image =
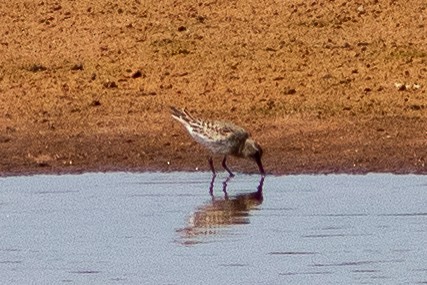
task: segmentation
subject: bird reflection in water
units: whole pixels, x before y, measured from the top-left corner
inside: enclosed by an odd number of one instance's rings
[[[229,196],[227,192],[227,185],[231,177],[227,178],[223,183],[223,197],[215,197],[214,190],[215,176],[213,176],[210,184],[209,191],[212,198],[210,202],[198,207],[190,216],[187,227],[177,230],[181,237],[179,242],[185,245],[190,245],[212,241],[212,238],[225,236],[229,228],[235,225],[249,224],[250,211],[256,209],[263,201],[263,190],[264,178],[262,176],[256,191],[249,193],[233,196]]]

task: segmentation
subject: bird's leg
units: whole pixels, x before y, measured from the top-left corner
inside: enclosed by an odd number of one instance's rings
[[[214,200],[213,189],[214,191],[214,187],[215,177],[217,176],[213,175],[211,181],[209,189],[209,192],[212,198],[212,200]]]
[[[223,183],[223,188],[224,196],[225,200],[228,200],[227,185],[227,184],[231,178],[233,176],[229,176]]]
[[[230,177],[234,177],[234,175],[228,167],[227,168],[226,161],[226,156],[224,156],[224,158],[222,162],[222,165],[224,169],[228,172]]]
[[[214,169],[213,160],[211,156],[209,157],[208,158],[209,165],[214,177],[216,176],[215,167]]]

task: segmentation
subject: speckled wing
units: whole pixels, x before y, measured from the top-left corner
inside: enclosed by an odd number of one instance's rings
[[[239,150],[250,135],[242,128],[233,124],[227,122],[215,121],[199,121],[199,124],[193,128],[192,132],[190,132],[194,139],[211,150],[212,152],[220,154],[237,154]]]
[[[171,113],[172,117],[184,125],[191,136],[199,143],[205,146],[215,153],[222,154],[237,154],[249,135],[244,129],[231,123],[219,121],[211,121],[203,120],[193,117],[189,112],[184,109],[180,110],[174,107],[171,107]]]

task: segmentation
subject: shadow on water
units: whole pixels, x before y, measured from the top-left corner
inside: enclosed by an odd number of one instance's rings
[[[256,209],[263,201],[263,191],[264,177],[261,178],[255,192],[240,194],[230,197],[227,191],[228,184],[231,178],[229,176],[222,184],[223,197],[215,197],[214,192],[215,176],[213,176],[209,188],[209,193],[211,197],[211,201],[200,206],[190,215],[187,223],[187,227],[176,230],[180,235],[179,243],[186,245],[191,245],[210,242],[230,234],[227,230],[236,225],[250,224],[250,211]]]

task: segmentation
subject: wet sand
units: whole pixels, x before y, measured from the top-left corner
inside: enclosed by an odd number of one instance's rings
[[[15,175],[41,173],[68,173],[117,170],[136,171],[209,170],[206,158],[209,153],[190,140],[184,129],[169,117],[169,106],[186,107],[201,117],[233,121],[249,130],[265,151],[263,161],[267,172],[275,174],[302,173],[364,173],[368,172],[427,173],[427,120],[426,87],[427,67],[426,5],[418,1],[366,2],[357,4],[339,0],[303,2],[245,1],[201,3],[194,1],[122,1],[118,4],[101,1],[80,1],[76,4],[65,1],[26,3],[15,1],[0,4],[0,175]],[[254,162],[229,158],[229,166],[233,171],[258,172]],[[221,158],[216,158],[216,164],[219,169]]]

